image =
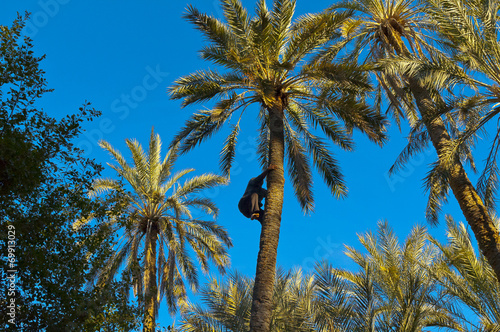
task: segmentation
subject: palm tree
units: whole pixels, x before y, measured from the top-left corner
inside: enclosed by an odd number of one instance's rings
[[[120,181],[104,178],[96,180],[93,185],[92,196],[107,192],[115,193],[123,206],[123,215],[111,216],[106,226],[116,232],[123,232],[113,255],[101,266],[96,270],[95,277],[98,283],[106,283],[112,280],[122,267],[125,275],[131,275],[135,294],[144,305],[145,313],[143,324],[143,331],[154,331],[160,301],[165,297],[170,312],[174,313],[177,308],[177,302],[183,302],[186,296],[185,280],[194,291],[198,288],[198,274],[196,266],[189,252],[190,246],[203,272],[208,272],[210,260],[222,273],[229,264],[227,249],[233,245],[226,231],[214,222],[193,218],[192,208],[198,208],[204,211],[207,215],[216,216],[219,211],[212,200],[196,195],[202,190],[226,183],[226,178],[208,173],[185,180],[183,184],[179,183],[182,178],[195,169],[186,169],[171,175],[173,167],[178,155],[175,145],[161,162],[161,139],[152,131],[147,154],[137,141],[127,139],[126,143],[132,154],[133,164],[128,164],[122,154],[105,141],[99,141],[100,146],[110,153],[119,165],[110,165],[118,174]],[[133,191],[128,191],[121,180],[127,181]]]
[[[437,153],[438,161],[427,179],[427,186],[430,191],[427,215],[430,222],[437,222],[437,215],[440,210],[440,205],[445,201],[450,187],[466,219],[474,233],[481,249],[500,281],[500,238],[498,230],[490,217],[486,206],[469,179],[461,161],[461,155],[449,151],[454,146],[453,137],[456,128],[452,127],[453,123],[444,121],[445,104],[438,91],[429,82],[431,80],[413,67],[408,67],[395,73],[389,69],[378,73],[379,82],[386,92],[393,106],[402,114],[401,108],[405,107],[406,116],[413,128],[408,147],[401,154],[392,170],[397,169],[414,154],[422,150],[430,140]],[[357,12],[356,17],[344,24],[344,35],[349,40],[355,40],[355,52],[369,45],[370,51],[367,59],[378,62],[383,67],[383,60],[413,60],[425,57],[424,51],[428,50],[434,56],[440,53],[427,42],[423,30],[434,26],[421,13],[423,8],[416,8],[412,0],[363,0],[340,2],[331,7],[332,12],[341,9]],[[397,97],[407,102],[399,102]],[[414,112],[416,106],[419,113]],[[408,98],[413,97],[414,103]]]
[[[469,232],[463,223],[457,224],[451,217],[447,217],[447,228],[448,244],[444,245],[432,237],[430,241],[440,249],[440,256],[431,267],[434,278],[442,287],[442,298],[446,301],[460,303],[469,308],[476,316],[475,322],[463,317],[464,321],[470,326],[470,331],[500,331],[500,285],[497,281],[494,271],[482,255],[477,255],[473,246]]]
[[[493,1],[474,0],[469,2],[455,1],[442,1],[428,0],[426,4],[426,10],[434,21],[438,29],[440,40],[447,52],[449,59],[445,62],[451,74],[447,72],[439,72],[443,81],[449,80],[454,81],[460,68],[465,68],[467,74],[460,80],[478,93],[466,100],[463,104],[468,103],[477,107],[471,111],[466,107],[465,118],[467,122],[464,131],[458,138],[453,148],[459,150],[460,146],[468,143],[485,128],[488,123],[497,117],[500,111],[498,104],[500,100],[500,69],[500,43],[498,42],[499,4]],[[484,168],[478,182],[477,189],[490,212],[494,211],[495,196],[498,185],[498,166],[496,162],[500,137],[497,125],[495,136]],[[498,231],[492,235],[500,243]],[[436,66],[431,62],[431,68]]]
[[[426,228],[415,226],[403,245],[400,242],[386,222],[379,222],[377,234],[369,233],[358,237],[365,250],[365,253],[348,246],[346,254],[361,268],[357,272],[335,269],[327,264],[320,265],[315,274],[318,296],[323,304],[315,314],[320,317],[323,327],[331,321],[332,326],[343,318],[349,320],[346,331],[360,332],[381,331],[420,332],[424,327],[437,326],[460,330],[460,326],[453,315],[452,307],[438,297],[438,286],[432,275],[427,272],[438,252],[427,241]],[[339,301],[339,293],[330,291],[340,280],[345,280],[344,291],[348,296]],[[343,312],[339,315],[338,302],[343,303]],[[328,331],[336,329],[324,329]]]
[[[180,326],[180,330],[186,332],[215,331],[248,332],[251,312],[253,280],[236,272],[232,274],[225,280],[212,279],[200,292],[202,299],[203,305],[190,303],[183,309],[183,320]],[[278,270],[273,293],[273,308],[270,331],[277,332],[295,331],[300,332],[309,332],[316,331],[310,318],[313,311],[312,306],[314,293],[313,289],[314,285],[312,275],[303,275],[301,271],[287,272]]]
[[[335,197],[344,197],[347,192],[337,161],[331,156],[326,141],[315,134],[315,129],[320,129],[331,142],[344,149],[350,150],[354,147],[350,133],[356,128],[367,134],[370,139],[379,143],[384,140],[383,118],[367,106],[362,99],[370,88],[365,76],[353,64],[335,64],[313,61],[312,55],[321,47],[333,39],[340,24],[350,14],[334,15],[325,13],[304,16],[292,23],[295,7],[295,0],[275,0],[270,11],[263,0],[257,3],[256,16],[251,18],[239,0],[221,0],[225,22],[201,13],[195,7],[189,7],[185,17],[211,42],[201,50],[201,57],[212,62],[224,69],[221,73],[213,69],[200,71],[178,79],[170,89],[172,99],[183,99],[183,106],[211,100],[217,101],[214,107],[194,114],[175,138],[173,142],[181,142],[180,152],[188,151],[216,132],[236,114],[237,120],[222,150],[220,164],[224,174],[228,175],[235,156],[236,143],[242,117],[247,111],[256,111],[249,106],[255,104],[261,108],[257,113],[260,131],[257,154],[264,169],[271,164],[277,167],[267,178],[268,193],[261,233],[252,306],[251,331],[268,331],[271,320],[272,297],[284,191],[284,161],[286,153],[289,172],[296,196],[305,212],[313,210],[312,178],[309,156]]]

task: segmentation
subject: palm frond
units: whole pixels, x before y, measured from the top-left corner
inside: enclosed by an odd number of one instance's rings
[[[477,189],[478,192],[481,196],[484,201],[487,208],[491,211],[493,211],[495,207],[495,197],[497,192],[498,186],[499,169],[497,162],[497,157],[500,145],[500,130],[497,130],[497,133],[491,146],[492,147],[486,161],[484,169],[478,180]]]
[[[174,185],[178,183],[181,178],[190,173],[194,171],[194,169],[190,168],[188,169],[184,169],[173,174],[169,179],[165,181],[160,192],[164,195],[168,190],[172,189],[172,192],[176,191],[175,190]]]
[[[158,176],[158,180],[159,184],[163,184],[166,180],[171,175],[171,171],[178,157],[179,144],[172,144],[169,149],[162,163],[161,164],[161,168],[160,172]]]
[[[312,155],[314,164],[318,170],[318,171],[331,191],[332,195],[337,198],[341,198],[347,196],[347,188],[343,180],[343,176],[337,161],[332,156],[322,139],[311,135],[304,137],[306,144]]]
[[[342,120],[348,130],[356,129],[367,135],[370,140],[382,146],[387,139],[385,126],[387,122],[386,118],[372,109],[372,108],[365,104],[357,101],[349,97],[341,97],[343,98],[327,99],[322,99],[321,103],[331,114],[336,116]]]
[[[187,248],[181,245],[177,249],[176,256],[179,270],[187,281],[192,291],[196,291],[199,287],[199,283],[198,274],[196,267],[193,261],[187,252]]]
[[[229,117],[232,112],[227,112],[220,114],[214,114],[210,111],[201,111],[201,112],[194,114],[191,118],[181,130],[174,138],[173,142],[182,142],[180,148],[180,153],[185,153],[192,149],[203,141],[207,139],[218,131]]]
[[[227,230],[223,227],[214,222],[205,220],[193,219],[186,221],[189,225],[204,229],[210,233],[212,233],[219,239],[228,247],[232,247],[232,241],[228,234]]]
[[[291,103],[290,110],[295,105],[299,108],[301,113],[303,113],[314,127],[316,129],[318,126],[327,137],[331,141],[343,149],[349,151],[354,151],[354,143],[352,139],[345,129],[340,123],[330,116],[326,114],[322,111],[313,107],[309,107],[306,105],[299,103]]]
[[[252,21],[249,40],[250,40],[252,46],[250,49],[249,55],[253,57],[251,62],[253,67],[257,70],[251,75],[256,75],[263,79],[269,79],[270,75],[269,66],[273,60],[271,56],[272,52],[271,50],[276,46],[273,45],[272,32],[273,28],[272,23],[272,16],[267,7],[265,0],[259,0],[256,5],[256,16]]]
[[[321,262],[316,265],[314,283],[315,296],[317,303],[317,312],[314,318],[316,326],[322,331],[335,330],[346,331],[353,327],[351,323],[355,314],[353,303],[349,298],[349,293],[350,289],[348,284],[333,267],[325,262]]]
[[[184,200],[183,204],[187,206],[194,206],[202,210],[206,213],[215,217],[217,217],[219,210],[216,205],[211,199],[207,198],[202,198],[198,197],[196,198],[192,198],[185,200]]]
[[[100,178],[93,181],[92,188],[88,194],[90,197],[94,197],[108,191],[117,191],[121,189],[122,188],[119,182],[115,180],[107,178]]]
[[[500,308],[498,303],[498,299],[500,295],[500,287],[492,270],[485,258],[481,255],[476,253],[466,226],[462,223],[457,224],[450,216],[446,216],[448,244],[442,244],[434,238],[430,236],[430,240],[439,250],[441,255],[439,260],[433,266],[431,271],[438,283],[444,287],[443,295],[449,298],[450,301],[458,301],[469,308],[476,316],[476,330],[486,331],[490,328],[499,326],[500,322]]]
[[[147,195],[151,185],[148,180],[149,167],[148,167],[146,154],[143,149],[141,144],[136,140],[126,139],[126,143],[132,153],[132,157],[134,162],[134,167],[135,183],[131,183],[132,185],[136,184],[138,186],[134,186],[134,188],[138,193],[140,195]]]
[[[200,12],[193,6],[189,5],[186,13],[183,17],[193,24],[196,28],[200,31],[212,42],[219,46],[223,47],[227,47],[234,43],[234,37],[231,31],[221,21],[217,19],[207,15]]]
[[[222,0],[221,5],[225,19],[230,30],[240,43],[246,43],[248,39],[248,33],[251,20],[246,9],[242,5],[241,1],[237,0]]]
[[[109,142],[102,140],[99,141],[99,146],[104,149],[107,150],[118,163],[120,167],[124,170],[129,170],[130,168],[122,154],[111,146]]]
[[[314,207],[314,202],[312,190],[312,174],[309,166],[309,162],[306,154],[306,150],[296,133],[291,128],[287,127],[285,130],[285,139],[288,155],[288,172],[291,177],[296,196],[301,206],[302,210],[307,213],[313,211]]]
[[[284,50],[282,62],[294,66],[306,56],[322,46],[326,43],[334,38],[337,34],[336,30],[341,26],[342,22],[351,16],[351,12],[336,14],[326,12],[318,14],[307,14],[298,18],[296,22],[292,25],[289,40]]]
[[[410,133],[408,139],[408,143],[401,153],[399,154],[394,163],[389,170],[389,174],[392,174],[403,168],[410,160],[413,157],[419,153],[421,153],[428,147],[429,139],[427,131],[420,131],[420,127],[414,127]]]
[[[149,145],[147,161],[148,165],[149,182],[154,191],[157,189],[161,183],[159,182],[160,178],[161,170],[160,158],[161,150],[162,143],[159,135],[154,133],[154,128],[152,128],[150,140]]]
[[[224,185],[228,182],[227,178],[214,174],[209,173],[205,173],[205,174],[198,176],[192,178],[185,181],[180,187],[175,190],[174,195],[178,197],[182,197],[189,194],[194,194],[206,189],[212,188],[212,187],[220,185]]]
[[[199,71],[184,77],[177,79],[174,83],[174,85],[169,88],[169,92],[172,99],[183,99],[182,106],[183,107],[196,103],[207,101],[218,96],[223,96],[232,90],[245,87],[245,80],[240,74],[234,73],[219,74],[218,72],[211,70],[207,70],[203,71]]]
[[[134,237],[127,237],[123,236],[121,242],[124,244],[118,244],[118,250],[113,253],[112,256],[107,259],[103,266],[96,270],[95,279],[101,285],[108,283],[116,274],[118,270],[122,265],[124,261],[130,253],[130,251],[134,243]]]
[[[229,177],[230,175],[230,170],[235,157],[236,151],[237,136],[238,136],[240,130],[239,121],[233,128],[230,134],[226,139],[221,153],[220,163],[220,167],[224,176]]]
[[[296,2],[295,0],[277,0],[273,2],[273,7],[271,11],[273,31],[272,36],[274,48],[273,50],[275,53],[274,58],[278,59],[279,54],[281,54],[285,45],[288,41],[290,29],[294,12],[295,12]]]
[[[425,179],[425,185],[426,189],[429,193],[428,203],[426,209],[426,217],[428,221],[432,224],[438,224],[438,216],[441,211],[442,204],[447,202],[447,198],[449,190],[449,172],[438,162],[434,162],[432,169],[428,173]]]

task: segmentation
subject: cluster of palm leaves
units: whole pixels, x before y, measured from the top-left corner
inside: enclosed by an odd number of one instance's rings
[[[346,254],[360,267],[354,272],[338,269],[325,262],[318,265],[312,274],[304,275],[299,268],[291,272],[279,271],[274,285],[272,318],[270,331],[296,331],[301,332],[326,331],[388,331],[415,332],[426,331],[425,327],[438,327],[444,331],[500,331],[500,288],[492,269],[482,255],[476,253],[471,242],[470,234],[463,223],[458,224],[448,217],[448,244],[442,244],[428,235],[425,227],[415,226],[404,242],[400,243],[387,222],[379,222],[377,234],[370,233],[358,237],[365,251],[347,247]],[[249,327],[251,300],[252,279],[233,272],[226,280],[213,280],[201,290],[201,303],[189,303],[183,310],[183,320],[178,327],[179,331],[247,332]]]

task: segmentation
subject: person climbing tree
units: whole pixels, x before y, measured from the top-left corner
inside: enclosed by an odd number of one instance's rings
[[[261,209],[262,205],[262,200],[267,194],[267,190],[262,187],[265,178],[270,171],[276,169],[276,165],[270,165],[265,171],[258,176],[250,179],[243,195],[238,204],[238,207],[240,211],[244,216],[253,220],[257,219],[262,223],[263,218],[264,214],[264,210]]]

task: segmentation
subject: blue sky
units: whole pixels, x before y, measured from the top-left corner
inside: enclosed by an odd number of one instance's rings
[[[21,1],[3,0],[0,6],[0,25],[10,25],[18,12],[30,11],[33,15],[25,32],[33,38],[37,53],[48,55],[42,64],[49,86],[56,90],[45,96],[39,103],[49,115],[59,117],[75,112],[86,100],[102,112],[102,117],[84,126],[88,130],[75,144],[87,150],[87,155],[101,163],[111,162],[109,156],[97,146],[98,139],[105,139],[127,156],[124,139],[135,138],[147,145],[152,125],[165,142],[165,147],[191,113],[205,106],[180,108],[179,102],[169,100],[166,89],[177,77],[212,66],[199,58],[197,52],[204,43],[202,35],[181,18],[188,4],[192,4],[201,11],[222,17],[216,0],[129,1],[61,0]],[[278,257],[278,264],[284,268],[301,267],[309,271],[316,260],[327,259],[336,266],[350,269],[355,267],[343,253],[343,244],[359,247],[357,235],[376,228],[377,221],[387,219],[402,241],[417,222],[426,225],[425,216],[426,197],[422,180],[436,154],[430,149],[410,162],[408,168],[390,178],[386,173],[406,143],[406,128],[401,134],[393,123],[389,131],[390,140],[382,149],[356,133],[357,149],[349,154],[335,147],[331,149],[340,162],[349,190],[348,198],[339,201],[332,197],[319,176],[315,176],[315,213],[308,216],[302,214],[291,187],[287,182]],[[235,244],[231,251],[232,267],[247,275],[254,276],[259,239],[260,225],[243,217],[237,210],[237,204],[249,178],[258,175],[261,171],[254,153],[257,116],[255,112],[246,117],[247,122],[240,135],[235,167],[229,185],[205,193],[216,202],[221,210],[218,222],[227,228]],[[218,157],[226,131],[179,159],[175,169],[194,167],[197,175],[206,172],[218,172]],[[331,2],[298,0],[296,15],[324,10]],[[443,210],[458,220],[464,220],[453,197]],[[430,229],[431,234],[444,240],[444,221],[440,226]],[[171,321],[163,304],[159,322],[166,327]],[[246,7],[253,10],[255,0],[244,0]],[[108,167],[104,175],[113,176]]]

